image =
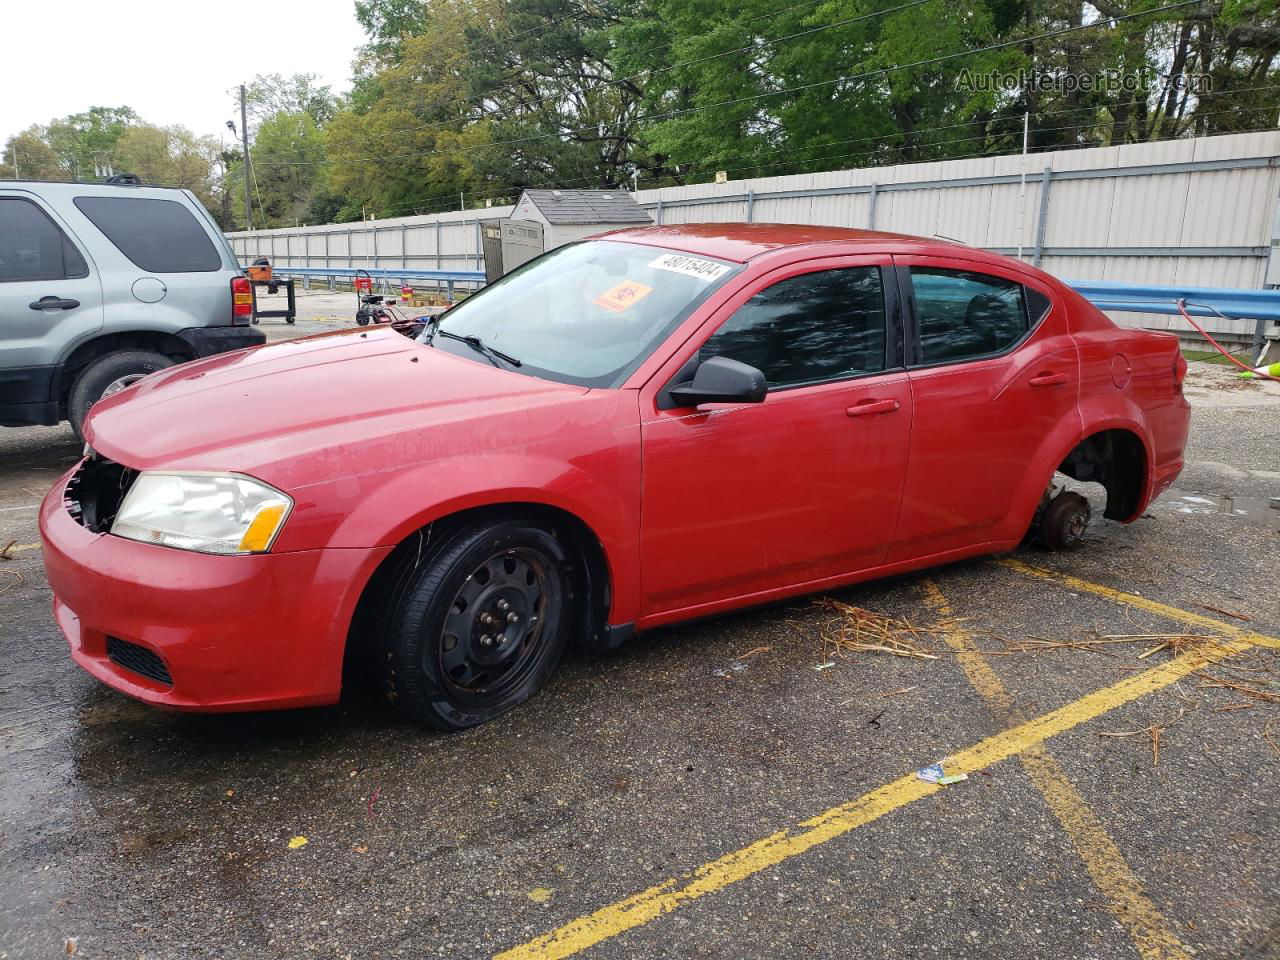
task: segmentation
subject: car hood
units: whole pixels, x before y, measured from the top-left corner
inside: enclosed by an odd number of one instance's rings
[[[586,394],[587,389],[549,382],[427,347],[386,328],[320,335],[208,358],[159,372],[95,405],[86,423],[86,440],[101,455],[136,469],[178,468],[253,471],[258,467],[325,450],[357,455],[360,444],[395,432],[420,431],[435,425],[495,417]]]

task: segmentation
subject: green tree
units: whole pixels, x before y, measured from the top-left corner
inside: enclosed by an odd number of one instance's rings
[[[95,106],[86,111],[52,121],[46,130],[45,139],[58,156],[62,166],[73,177],[79,179],[91,178],[104,171],[117,143],[127,130],[141,122],[136,112],[130,106],[108,107]]]
[[[128,128],[117,141],[111,155],[112,166],[118,171],[137,174],[144,182],[190,189],[205,198],[210,197],[219,147],[210,137],[198,137],[182,126],[159,127],[142,124]]]
[[[0,166],[0,177],[7,179],[25,179],[66,180],[70,178],[60,159],[49,145],[43,127],[33,126],[27,130],[10,137],[5,146],[3,154],[3,162]]]
[[[254,180],[251,191],[261,226],[291,225],[303,219],[310,205],[313,186],[326,158],[322,133],[310,113],[300,111],[276,113],[258,126],[251,151]]]
[[[311,73],[299,73],[286,77],[277,73],[257,75],[246,87],[246,102],[248,115],[254,121],[261,122],[280,114],[307,113],[317,126],[322,126],[330,120],[340,105],[340,99],[332,91],[331,86],[318,83],[318,75]]]

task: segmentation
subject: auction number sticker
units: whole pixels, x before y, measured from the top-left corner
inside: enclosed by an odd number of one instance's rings
[[[714,261],[682,254],[671,253],[661,256],[647,265],[652,268],[678,273],[708,282],[719,278],[729,271],[730,267]]]
[[[621,313],[651,293],[654,288],[629,280],[625,280],[594,298],[593,303],[598,306],[615,313]]]

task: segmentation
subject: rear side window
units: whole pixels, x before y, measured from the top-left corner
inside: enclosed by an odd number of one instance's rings
[[[0,198],[0,282],[45,281],[88,277],[88,268],[81,254],[49,217],[35,203],[19,198]]]
[[[129,197],[76,197],[73,203],[134,264],[149,273],[213,272],[222,268],[222,259],[204,229],[184,204],[169,200]]]
[[[859,267],[822,271],[790,277],[757,293],[731,316],[703,346],[700,357],[722,356],[754,366],[763,371],[771,388],[781,388],[848,378],[885,370],[885,309],[880,267]]]
[[[920,352],[919,362],[925,364],[952,362],[997,354],[1015,345],[1029,330],[1028,313],[1024,288],[1018,283],[999,277],[975,272],[917,267],[910,267],[916,306]]]

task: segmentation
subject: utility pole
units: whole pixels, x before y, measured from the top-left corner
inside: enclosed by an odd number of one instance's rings
[[[249,148],[246,106],[246,92],[245,85],[241,84],[239,90],[240,94],[241,134],[243,153],[244,194],[245,218],[246,231],[252,231],[252,221],[250,195],[251,160]]]
[[[1025,204],[1026,182],[1026,169],[1029,139],[1029,111],[1024,111],[1023,145],[1019,196],[1018,205],[1018,236],[1017,257],[1020,261],[1023,255],[1025,230]]]

